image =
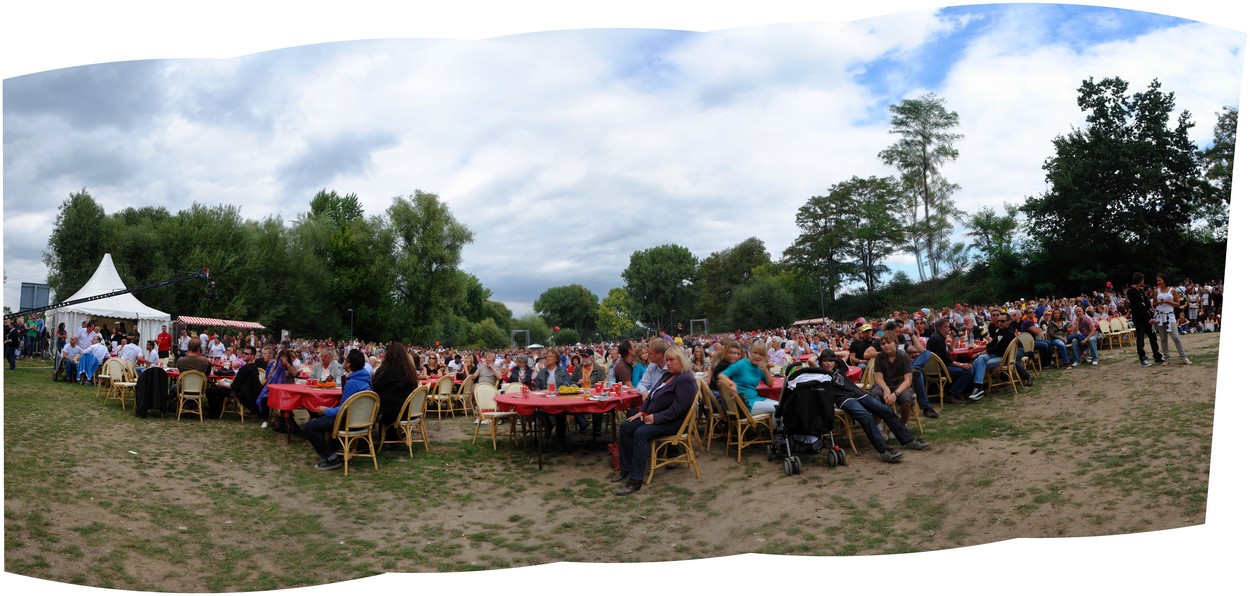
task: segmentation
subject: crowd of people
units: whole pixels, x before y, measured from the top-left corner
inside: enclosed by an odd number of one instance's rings
[[[592,384],[608,379],[640,391],[645,401],[621,424],[622,495],[637,491],[641,484],[643,459],[636,454],[656,433],[671,432],[693,402],[693,378],[704,378],[720,400],[721,383],[731,384],[752,414],[773,413],[779,403],[756,390],[793,362],[805,361],[842,376],[853,367],[872,372],[868,391],[847,392],[839,406],[861,425],[883,462],[898,462],[903,455],[890,448],[873,419],[880,418],[903,447],[923,450],[929,446],[906,430],[910,416],[941,417],[930,402],[922,369],[931,358],[939,359],[952,376],[946,402],[972,403],[985,396],[988,372],[999,368],[1013,339],[1024,332],[1034,337],[1032,354],[1017,341],[1016,373],[1027,387],[1034,383],[1023,356],[1039,358],[1042,368],[1068,369],[1099,365],[1100,320],[1123,316],[1132,321],[1141,367],[1171,363],[1170,341],[1182,363],[1191,363],[1180,336],[1187,333],[1219,331],[1222,306],[1221,282],[1170,284],[1161,273],[1149,289],[1144,274],[1136,273],[1128,285],[1065,298],[1041,297],[992,305],[956,305],[796,327],[672,337],[664,330],[644,341],[605,342],[552,347],[473,350],[335,339],[290,339],[279,343],[267,334],[181,330],[175,339],[166,328],[142,347],[121,321],[99,331],[95,321],[84,321],[72,334],[59,327],[54,335],[70,380],[78,380],[80,359],[88,353],[97,364],[114,355],[134,363],[159,363],[208,373],[235,374],[234,383],[209,389],[211,411],[231,392],[268,427],[267,387],[302,376],[335,382],[344,389],[341,403],[360,390],[378,391],[382,418],[394,418],[407,395],[422,381],[453,374],[461,383],[520,383],[531,388]],[[319,409],[301,429],[320,457],[318,470],[340,468],[342,460],[323,436],[338,408]],[[13,320],[6,333],[6,357],[25,349],[31,322]],[[952,348],[979,342],[984,343],[984,353],[969,361],[951,358]],[[603,415],[575,417],[578,432],[600,431]],[[563,439],[565,416],[551,420],[554,435]]]

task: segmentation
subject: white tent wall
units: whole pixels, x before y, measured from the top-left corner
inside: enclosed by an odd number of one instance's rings
[[[136,320],[141,341],[154,340],[162,325],[170,325],[170,314],[148,307],[132,294],[122,294],[51,310],[45,312],[45,318],[51,321],[53,331],[60,323],[65,322],[67,331],[71,337],[84,320],[95,320],[102,326],[118,320]],[[111,254],[106,254],[95,272],[87,283],[66,301],[103,294],[127,288],[121,280],[112,261]]]

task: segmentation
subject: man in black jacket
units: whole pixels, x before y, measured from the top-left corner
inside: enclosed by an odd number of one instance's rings
[[[261,378],[265,365],[264,360],[256,360],[256,348],[249,345],[244,345],[241,356],[245,363],[237,372],[231,386],[231,390],[243,406],[263,420],[268,417],[268,409],[266,405],[257,403],[257,397],[261,390]]]
[[[932,354],[932,358],[938,358],[946,367],[952,379],[952,383],[949,391],[952,397],[959,398],[950,400],[957,403],[969,397],[969,391],[973,378],[972,372],[973,364],[966,362],[956,362],[950,356],[946,338],[951,326],[950,320],[944,318],[937,321],[934,327],[934,333],[927,339],[926,348]]]
[[[1155,363],[1162,363],[1163,359],[1159,349],[1157,337],[1153,328],[1150,299],[1144,289],[1145,275],[1139,272],[1135,272],[1132,277],[1132,283],[1127,292],[1130,313],[1135,327],[1137,350],[1141,366],[1146,367],[1151,366],[1151,362],[1145,357],[1144,342],[1148,336]]]

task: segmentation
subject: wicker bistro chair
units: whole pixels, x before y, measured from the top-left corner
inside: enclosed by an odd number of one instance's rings
[[[476,407],[473,403],[475,397],[474,390],[474,385],[466,379],[459,386],[452,395],[453,417],[458,412],[467,416],[475,411]]]
[[[1110,349],[1114,347],[1114,339],[1111,334],[1111,330],[1109,322],[1105,319],[1097,320],[1097,326],[1100,337],[1099,349]]]
[[[737,446],[737,461],[741,463],[741,455],[744,448],[757,444],[771,444],[773,440],[773,425],[772,414],[752,414],[737,392],[736,387],[732,381],[721,380],[717,382],[722,397],[725,401],[730,418],[730,428],[726,443],[726,456],[732,446]]]
[[[945,387],[954,381],[948,369],[940,358],[931,357],[926,363],[922,370],[925,378],[926,391],[930,399],[937,397],[940,407],[944,407]]]
[[[490,433],[493,447],[497,451],[497,428],[500,421],[507,420],[510,425],[510,435],[515,446],[518,444],[517,435],[517,421],[519,417],[516,412],[507,412],[499,411],[495,399],[497,392],[493,385],[486,383],[480,383],[475,386],[473,391],[474,397],[474,409],[478,421],[489,422]],[[475,444],[476,438],[482,425],[475,421],[474,432],[471,444]]]
[[[232,390],[224,399],[221,413],[219,419],[223,419],[227,412],[236,413],[240,416],[240,421],[244,423],[247,411],[244,407],[236,394]]]
[[[1128,329],[1124,319],[1120,317],[1108,319],[1109,331],[1103,333],[1109,338],[1109,342],[1118,343],[1119,347],[1123,347],[1128,339],[1130,339],[1132,332]]]
[[[112,399],[116,399],[121,403],[122,409],[126,409],[126,393],[128,389],[132,394],[137,384],[133,371],[128,369],[124,361],[119,358],[110,358],[106,363],[105,370],[108,386],[105,392],[104,400],[106,404]]]
[[[1041,372],[1040,358],[1036,352],[1036,344],[1034,336],[1030,333],[1021,333],[1016,337],[1024,354],[1026,370],[1031,369],[1039,373]]]
[[[347,399],[339,409],[332,428],[332,437],[338,440],[342,448],[342,452],[344,475],[347,476],[350,460],[356,457],[361,457],[367,454],[355,453],[354,446],[357,441],[365,441],[368,447],[368,456],[372,459],[376,471],[378,466],[372,431],[380,404],[380,399],[376,392],[367,390],[357,392]]]
[[[654,437],[650,443],[650,461],[649,470],[645,483],[650,484],[656,469],[660,466],[671,464],[677,464],[686,465],[693,468],[697,479],[701,479],[695,455],[695,445],[697,441],[697,430],[694,422],[698,409],[698,395],[688,410],[681,424],[673,435]],[[660,457],[659,453],[667,447],[672,447],[678,454]],[[700,393],[705,390],[710,395],[710,389],[700,380]]]
[[[445,375],[440,377],[434,387],[434,390],[427,400],[427,407],[432,406],[437,413],[440,421],[444,412],[451,414],[454,418],[454,376],[450,375]]]
[[[429,451],[429,444],[426,431],[425,422],[426,404],[429,393],[429,387],[420,384],[406,398],[395,420],[381,423],[381,436],[379,448],[387,444],[403,444],[407,446],[411,459],[413,456],[412,446],[414,435],[418,435],[427,452]],[[399,434],[400,439],[386,440],[386,432],[391,428],[395,428]]]
[[[113,388],[111,383],[112,379],[111,368],[111,362],[118,359],[110,357],[100,364],[95,375],[94,383],[97,389],[96,398],[99,398],[101,390],[105,391],[105,397],[104,401],[107,405],[109,399],[109,395]]]
[[[985,392],[989,393],[993,387],[1006,382],[1011,386],[1014,398],[1018,393],[1017,384],[1023,388],[1023,381],[1015,367],[1017,347],[1019,346],[1019,337],[1011,340],[1007,346],[999,366],[995,369],[985,371]]]
[[[699,380],[698,406],[701,411],[701,421],[706,442],[705,451],[709,451],[713,439],[724,438],[728,441],[731,422],[720,400],[717,399],[706,382]]]
[[[200,421],[203,422],[203,403],[206,397],[207,378],[201,371],[189,370],[181,373],[177,381],[177,411],[176,420],[180,420],[183,413],[199,415]]]

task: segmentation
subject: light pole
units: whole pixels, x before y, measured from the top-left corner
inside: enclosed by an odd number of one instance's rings
[[[354,340],[354,310],[350,308],[347,311],[349,315],[349,336]]]
[[[824,301],[824,297],[825,287],[828,281],[828,277],[822,275],[819,279],[821,284],[820,289],[820,297],[822,317],[822,324],[824,324],[826,318],[825,314]]]

